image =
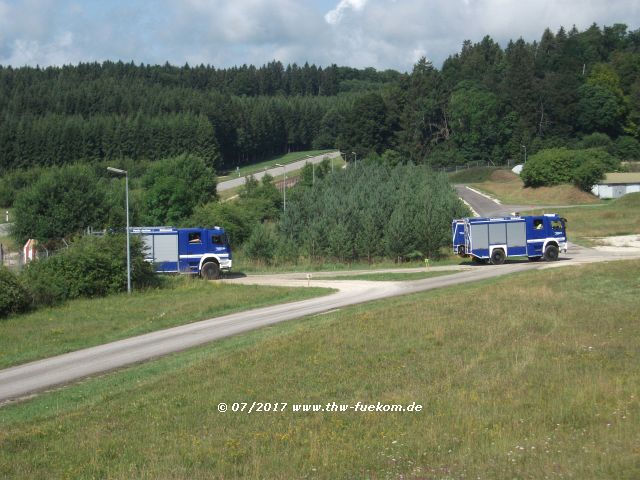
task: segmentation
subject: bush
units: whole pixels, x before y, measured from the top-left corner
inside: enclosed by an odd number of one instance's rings
[[[49,258],[37,260],[27,265],[23,273],[24,282],[30,290],[37,305],[51,305],[70,299],[81,297],[96,297],[126,291],[127,282],[125,236],[121,235],[110,235],[103,237],[83,237],[72,243],[70,247]],[[141,242],[136,237],[132,237],[131,251],[132,271],[132,284],[139,288],[153,284],[157,281],[150,264],[144,261]]]
[[[592,158],[575,169],[573,180],[577,187],[585,191],[589,192],[598,181],[604,178],[605,169],[602,163]]]
[[[584,190],[590,191],[593,184],[603,177],[604,172],[616,170],[619,166],[619,161],[600,148],[596,148],[577,150],[571,150],[564,148],[556,148],[541,151],[531,157],[525,165],[520,175],[526,187],[551,186],[566,183],[574,183]]]
[[[279,240],[272,227],[266,224],[259,224],[256,225],[244,246],[244,251],[248,258],[268,265],[272,263]]]
[[[629,136],[621,136],[613,143],[612,152],[619,160],[635,161],[640,160],[640,142],[633,137]]]
[[[95,173],[89,166],[73,165],[60,168],[54,168],[44,171],[34,185],[19,192],[16,197],[14,215],[16,219],[13,232],[14,237],[21,243],[30,237],[45,242],[67,237],[88,227],[106,227],[110,206],[105,184],[99,180]]]
[[[200,157],[185,154],[179,156],[158,161],[153,163],[141,180],[142,185],[145,190],[145,223],[153,225],[167,225],[178,224],[190,216],[198,205],[202,205],[216,198],[216,179],[215,172]]]
[[[0,318],[4,317],[10,314],[24,311],[29,307],[31,300],[28,291],[22,285],[16,276],[11,271],[0,265]]]

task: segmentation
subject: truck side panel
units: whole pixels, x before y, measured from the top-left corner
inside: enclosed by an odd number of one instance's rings
[[[484,223],[485,224],[470,224],[470,252],[479,257],[489,257],[489,231],[488,224]]]
[[[526,227],[525,222],[510,222],[506,224],[506,231],[508,250],[507,254],[510,256],[523,256],[527,254],[526,231]]]

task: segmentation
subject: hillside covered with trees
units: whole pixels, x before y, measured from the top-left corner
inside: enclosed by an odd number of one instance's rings
[[[41,68],[0,66],[0,168],[9,169],[121,158],[156,160],[185,153],[197,155],[218,171],[293,150],[336,147],[362,156],[374,152],[401,161],[442,166],[477,160],[501,164],[524,157],[524,146],[530,154],[545,148],[571,146],[593,132],[608,136],[623,157],[637,155],[640,135],[640,31],[629,31],[624,24],[601,28],[595,24],[584,31],[560,29],[557,33],[546,30],[538,41],[530,43],[518,38],[503,48],[488,36],[476,44],[465,40],[461,50],[447,59],[439,70],[422,58],[409,74],[334,66],[284,65],[275,61],[259,68],[248,66],[220,69],[209,66],[154,66],[117,62],[91,63],[72,66]]]

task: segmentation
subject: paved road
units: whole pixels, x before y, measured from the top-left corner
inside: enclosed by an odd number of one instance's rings
[[[459,197],[466,201],[480,217],[492,217],[507,216],[517,212],[540,208],[539,206],[531,205],[509,205],[501,204],[481,194],[465,185],[459,184],[454,186],[457,192]]]
[[[312,163],[317,164],[326,158],[332,159],[340,156],[340,152],[335,151],[293,162],[286,165],[286,171],[288,172],[298,170],[304,167],[305,163]],[[244,185],[245,181],[245,177],[242,177],[224,181],[217,184],[217,191],[220,192]],[[272,176],[282,175],[283,171],[282,167],[274,167],[263,171],[252,174],[258,181],[267,173]]]
[[[551,263],[512,262],[501,266],[457,267],[463,271],[451,275],[407,282],[378,282],[321,280],[322,274],[314,273],[314,277],[309,281],[304,273],[276,275],[262,275],[226,280],[235,283],[325,287],[339,289],[337,293],[318,298],[257,309],[202,321],[151,333],[10,368],[0,371],[0,404],[9,400],[22,398],[33,393],[64,385],[85,377],[99,374],[214,341],[219,339],[280,322],[317,314],[369,301],[483,280],[522,271],[567,265],[628,258],[640,258],[640,253],[620,254],[604,253],[589,249],[576,249],[560,261]]]

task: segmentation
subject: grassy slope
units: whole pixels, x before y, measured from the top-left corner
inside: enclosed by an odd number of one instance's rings
[[[325,289],[312,289],[247,286],[183,279],[176,279],[176,287],[135,293],[130,297],[124,294],[95,299],[73,300],[59,307],[41,309],[29,314],[17,315],[0,320],[0,368],[112,341],[160,329],[267,305],[293,301],[319,295],[329,291]]]
[[[496,170],[489,175],[488,180],[481,183],[474,183],[472,186],[497,198],[504,203],[518,205],[562,205],[595,204],[600,203],[599,199],[592,194],[586,193],[571,185],[561,185],[552,187],[524,188],[522,182],[518,176],[507,170]]]
[[[476,183],[489,181],[492,173],[496,171],[496,167],[474,167],[447,174],[451,183]]]
[[[321,316],[264,329],[44,395],[29,402],[0,409],[0,475],[12,478],[90,477],[137,478],[639,478],[638,450],[640,439],[640,334],[637,262],[614,263],[534,272],[460,288],[443,290],[359,306]],[[353,402],[419,403],[425,407],[421,413],[218,413],[218,402]]]
[[[594,237],[635,234],[640,234],[640,193],[632,193],[598,207],[578,207],[557,209],[553,211],[568,219],[567,232],[570,240],[582,244],[588,245],[595,243],[588,238]]]

